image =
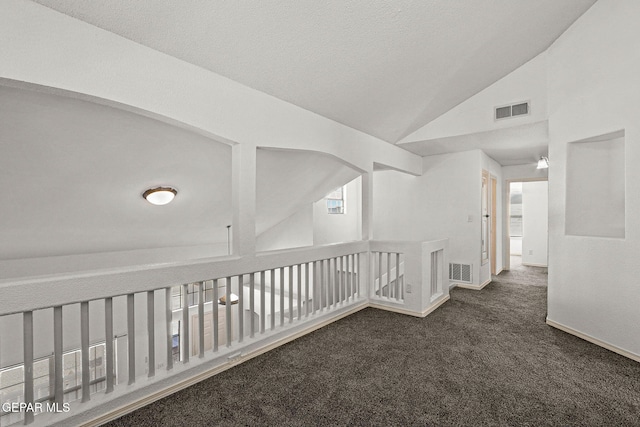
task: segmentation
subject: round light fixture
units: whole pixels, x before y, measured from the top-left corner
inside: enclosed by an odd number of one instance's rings
[[[149,189],[143,193],[143,197],[150,203],[156,205],[165,205],[171,202],[177,194],[177,190],[173,188],[169,187],[159,187],[155,188]]]
[[[239,302],[239,298],[236,294],[232,293],[230,295],[230,304],[233,305],[238,304]],[[223,296],[219,298],[219,304],[224,305],[226,305],[226,295],[223,295]]]

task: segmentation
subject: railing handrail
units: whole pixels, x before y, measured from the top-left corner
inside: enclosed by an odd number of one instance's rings
[[[369,241],[355,241],[346,243],[263,252],[248,255],[200,259],[181,262],[97,270],[72,274],[63,273],[42,277],[0,280],[0,316],[130,294],[161,289],[182,284],[252,273],[271,269],[369,251]]]

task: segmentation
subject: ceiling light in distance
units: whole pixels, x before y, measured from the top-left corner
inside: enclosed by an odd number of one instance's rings
[[[143,193],[143,197],[150,203],[156,205],[165,205],[171,202],[177,194],[177,190],[173,188],[169,187],[159,187],[155,188],[149,189]]]
[[[544,169],[549,168],[549,161],[547,157],[543,156],[542,155],[538,161],[537,168],[538,169]]]

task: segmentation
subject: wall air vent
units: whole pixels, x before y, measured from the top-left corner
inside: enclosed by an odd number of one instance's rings
[[[496,107],[495,110],[495,120],[497,120],[525,115],[528,115],[530,111],[529,102],[522,102],[520,103],[514,104],[506,106]]]
[[[449,268],[449,277],[452,281],[472,284],[472,264],[466,264],[450,263]]]

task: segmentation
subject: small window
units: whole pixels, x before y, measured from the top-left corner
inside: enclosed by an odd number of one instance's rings
[[[345,214],[345,187],[341,187],[326,195],[327,206],[327,210],[329,214]]]

